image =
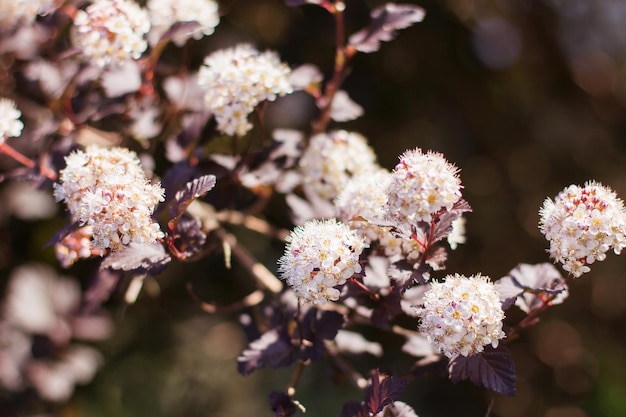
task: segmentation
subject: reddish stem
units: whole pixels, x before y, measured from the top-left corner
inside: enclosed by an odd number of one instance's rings
[[[349,281],[354,284],[368,294],[372,299],[377,301],[380,300],[380,295],[376,293],[372,293],[370,289],[362,283],[354,278],[354,277],[350,278]]]
[[[507,336],[507,340],[511,341],[517,338],[523,329],[530,326],[536,324],[540,320],[539,316],[549,307],[553,305],[552,303],[559,294],[553,293],[543,297],[541,293],[538,297],[542,302],[540,306],[532,311],[523,319],[515,326],[513,327]],[[574,277],[569,273],[565,279],[566,286]]]
[[[312,134],[314,135],[325,131],[331,119],[331,109],[334,97],[340,86],[349,60],[354,54],[353,50],[344,46],[344,13],[345,5],[342,0],[332,4],[324,1],[323,6],[334,15],[336,24],[336,47],[334,71],[331,79],[327,84],[324,96],[323,106],[319,120],[314,124]]]
[[[0,152],[8,156],[17,162],[25,166],[30,169],[37,167],[37,163],[33,160],[24,155],[9,145],[5,142],[0,143]],[[40,165],[39,168],[41,174],[52,181],[56,180],[56,173],[53,171],[42,165]]]

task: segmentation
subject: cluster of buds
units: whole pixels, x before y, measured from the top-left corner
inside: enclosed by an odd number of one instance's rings
[[[75,151],[65,158],[67,166],[60,173],[60,183],[55,184],[55,196],[58,201],[65,201],[73,220],[92,227],[92,246],[102,252],[106,249],[118,250],[131,242],[150,243],[163,236],[159,226],[152,218],[152,214],[157,204],[164,200],[164,191],[159,184],[151,184],[146,178],[136,154],[128,149],[120,148],[107,149],[92,146],[83,151]]]
[[[86,58],[102,68],[112,65],[120,65],[133,59],[138,59],[148,47],[148,43],[144,38],[151,26],[148,14],[134,2],[127,0],[96,0],[84,10],[78,10],[74,19],[74,41]]]
[[[563,264],[563,268],[574,276],[579,277],[590,270],[589,265],[595,262],[604,260],[609,249],[613,249],[614,253],[619,254],[626,245],[626,210],[623,203],[611,189],[595,182],[587,182],[584,187],[571,185],[558,194],[554,201],[546,199],[540,212],[540,229],[550,243],[549,254],[555,261]]]
[[[273,101],[279,96],[283,96],[294,91],[288,80],[290,68],[281,62],[277,54],[270,51],[260,52],[248,44],[241,44],[236,47],[217,51],[206,57],[198,75],[198,82],[205,93],[205,103],[207,107],[214,115],[217,122],[217,129],[221,132],[228,135],[244,136],[252,127],[247,115],[253,112],[257,105],[264,101]]]

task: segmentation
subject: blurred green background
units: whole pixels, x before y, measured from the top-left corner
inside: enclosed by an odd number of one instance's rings
[[[416,2],[426,10],[425,21],[405,30],[375,53],[357,55],[344,85],[351,97],[365,108],[365,117],[336,127],[359,131],[369,139],[383,166],[391,169],[404,149],[418,147],[439,151],[460,168],[465,197],[475,211],[467,216],[467,243],[450,254],[447,271],[469,274],[480,272],[496,280],[520,263],[547,262],[546,243],[537,228],[539,206],[570,184],[596,179],[626,197],[626,29],[626,2],[619,0],[436,0]],[[244,292],[250,280],[238,266],[227,272],[219,259],[208,259],[192,265],[171,266],[150,290],[150,283],[136,304],[124,309],[111,302],[117,328],[115,337],[101,346],[108,362],[90,386],[79,388],[73,401],[54,410],[59,416],[132,417],[271,416],[266,395],[287,385],[291,370],[265,370],[244,378],[236,373],[236,358],[246,344],[235,317],[209,316],[191,301],[184,285],[191,280],[209,300],[213,291]],[[545,313],[542,321],[511,346],[518,373],[518,395],[514,398],[501,397],[464,383],[454,385],[444,380],[413,381],[401,399],[412,406],[420,417],[484,416],[493,397],[492,416],[603,417],[626,415],[626,292],[624,259],[610,254],[605,262],[594,264],[590,273],[573,283],[568,301]],[[244,41],[276,51],[293,67],[306,63],[317,64],[327,76],[332,71],[334,33],[332,17],[315,5],[289,9],[281,0],[222,0],[223,19],[215,34],[192,45],[193,56],[202,57],[216,49]],[[361,399],[361,393],[344,379],[330,383],[329,361],[307,367],[296,396],[312,416],[338,416],[344,401]],[[41,246],[59,224],[10,220],[3,226],[10,237],[0,242],[3,272],[25,259],[51,260],[51,251],[41,253]],[[269,110],[268,117],[274,127],[308,128],[311,102],[301,93],[278,100]],[[272,270],[283,248],[254,234],[240,235],[254,254]],[[347,0],[347,33],[353,33],[367,23],[369,10],[384,3],[379,1]],[[357,368],[378,363],[383,371],[403,372],[411,358],[392,355],[392,359],[355,358]],[[385,349],[398,349],[401,342],[391,339]],[[511,310],[509,323],[521,318]],[[80,266],[69,272],[80,274]]]

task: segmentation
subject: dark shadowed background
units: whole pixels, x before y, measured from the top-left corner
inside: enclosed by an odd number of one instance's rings
[[[615,0],[440,0],[416,2],[426,10],[425,21],[405,30],[375,53],[357,55],[343,88],[365,109],[365,117],[336,126],[365,134],[383,166],[392,169],[403,150],[416,147],[439,151],[460,168],[465,197],[475,211],[467,216],[467,243],[450,254],[447,272],[478,273],[498,279],[519,263],[547,262],[546,241],[537,229],[539,206],[567,186],[595,179],[626,197],[626,29],[626,2]],[[207,300],[220,293],[237,295],[249,291],[249,279],[240,267],[228,272],[219,258],[171,268],[147,286],[136,304],[122,309],[114,299],[110,304],[118,328],[113,339],[101,345],[108,361],[91,385],[79,389],[73,401],[57,409],[60,416],[119,417],[271,416],[266,395],[287,385],[291,370],[263,370],[245,378],[236,373],[236,358],[246,344],[235,317],[212,316],[202,312],[187,294],[186,285],[190,281]],[[518,374],[518,396],[509,399],[463,383],[454,385],[443,379],[413,380],[401,399],[413,406],[420,417],[484,417],[491,398],[495,398],[492,416],[598,417],[626,415],[626,283],[626,259],[610,254],[605,262],[593,264],[591,272],[572,284],[568,301],[548,311],[543,320],[511,345]],[[331,16],[315,5],[289,9],[281,0],[222,0],[224,16],[214,35],[191,45],[192,65],[198,66],[207,53],[243,41],[276,51],[292,66],[314,62],[329,76],[334,56],[334,31]],[[296,396],[311,416],[338,416],[344,401],[361,399],[361,393],[346,380],[332,378],[329,361],[307,367]],[[42,252],[41,246],[60,224],[47,222],[25,222],[10,218],[5,221],[1,260],[2,274],[26,258],[54,262],[51,250]],[[296,94],[277,101],[268,111],[269,122],[276,127],[308,128],[312,106],[304,94]],[[238,236],[272,271],[283,248],[256,235],[239,231]],[[347,33],[353,33],[367,23],[369,10],[384,2],[347,0]],[[392,355],[379,363],[367,356],[354,360],[358,369],[378,365],[383,371],[400,373],[411,364],[409,357]],[[391,339],[384,349],[399,349],[401,342]],[[512,309],[507,322],[514,324],[520,317]],[[76,266],[69,272],[79,277],[86,267]],[[286,221],[286,213],[272,213],[272,217]]]

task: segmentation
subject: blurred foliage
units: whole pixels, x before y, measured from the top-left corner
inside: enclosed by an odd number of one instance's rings
[[[486,0],[431,0],[416,2],[428,11],[423,22],[404,31],[374,54],[358,55],[343,87],[365,109],[365,117],[340,126],[363,133],[369,139],[383,166],[391,169],[403,150],[417,146],[439,151],[460,168],[465,197],[475,210],[467,217],[468,241],[449,256],[448,271],[470,274],[480,272],[497,280],[520,262],[545,262],[547,244],[537,229],[537,211],[546,197],[553,197],[565,186],[594,178],[626,197],[626,30],[626,3],[616,0]],[[91,385],[79,389],[72,402],[56,409],[57,416],[115,417],[271,416],[266,395],[287,385],[290,370],[258,372],[247,378],[237,374],[235,360],[246,343],[234,317],[209,316],[191,299],[186,286],[191,282],[197,296],[208,301],[221,292],[234,298],[247,293],[248,278],[242,269],[226,270],[220,257],[184,266],[173,266],[147,286],[135,306],[121,307],[121,295],[110,302],[118,327],[114,338],[101,346],[108,361]],[[626,273],[624,260],[610,255],[605,262],[594,264],[591,272],[571,285],[569,300],[545,314],[542,321],[511,345],[518,372],[518,395],[514,398],[498,397],[465,383],[454,385],[443,379],[414,380],[400,399],[412,405],[420,416],[484,416],[493,397],[493,416],[596,417],[626,415],[626,335],[626,285],[620,281]],[[327,76],[332,70],[334,32],[331,17],[317,6],[288,8],[279,0],[225,0],[220,3],[225,16],[214,35],[189,45],[190,66],[197,67],[206,54],[241,41],[276,50],[291,66],[314,62]],[[27,259],[54,263],[51,249],[40,249],[60,224],[49,221],[25,222],[8,216],[0,227],[0,270],[4,283],[10,269]],[[321,362],[307,368],[296,395],[311,416],[338,415],[343,401],[360,399],[360,392],[333,372],[331,363]],[[272,125],[307,129],[313,107],[302,94],[293,94],[271,105],[267,115]],[[367,22],[369,11],[383,1],[347,0],[347,33],[355,32]],[[241,235],[255,255],[271,269],[283,249],[255,236]],[[381,370],[399,372],[410,363],[407,356],[380,363]],[[78,263],[68,273],[80,277],[91,265]],[[373,358],[356,358],[356,367],[367,369]],[[286,224],[284,211],[271,215]],[[400,349],[393,338],[385,348]],[[520,318],[511,313],[510,324]]]

